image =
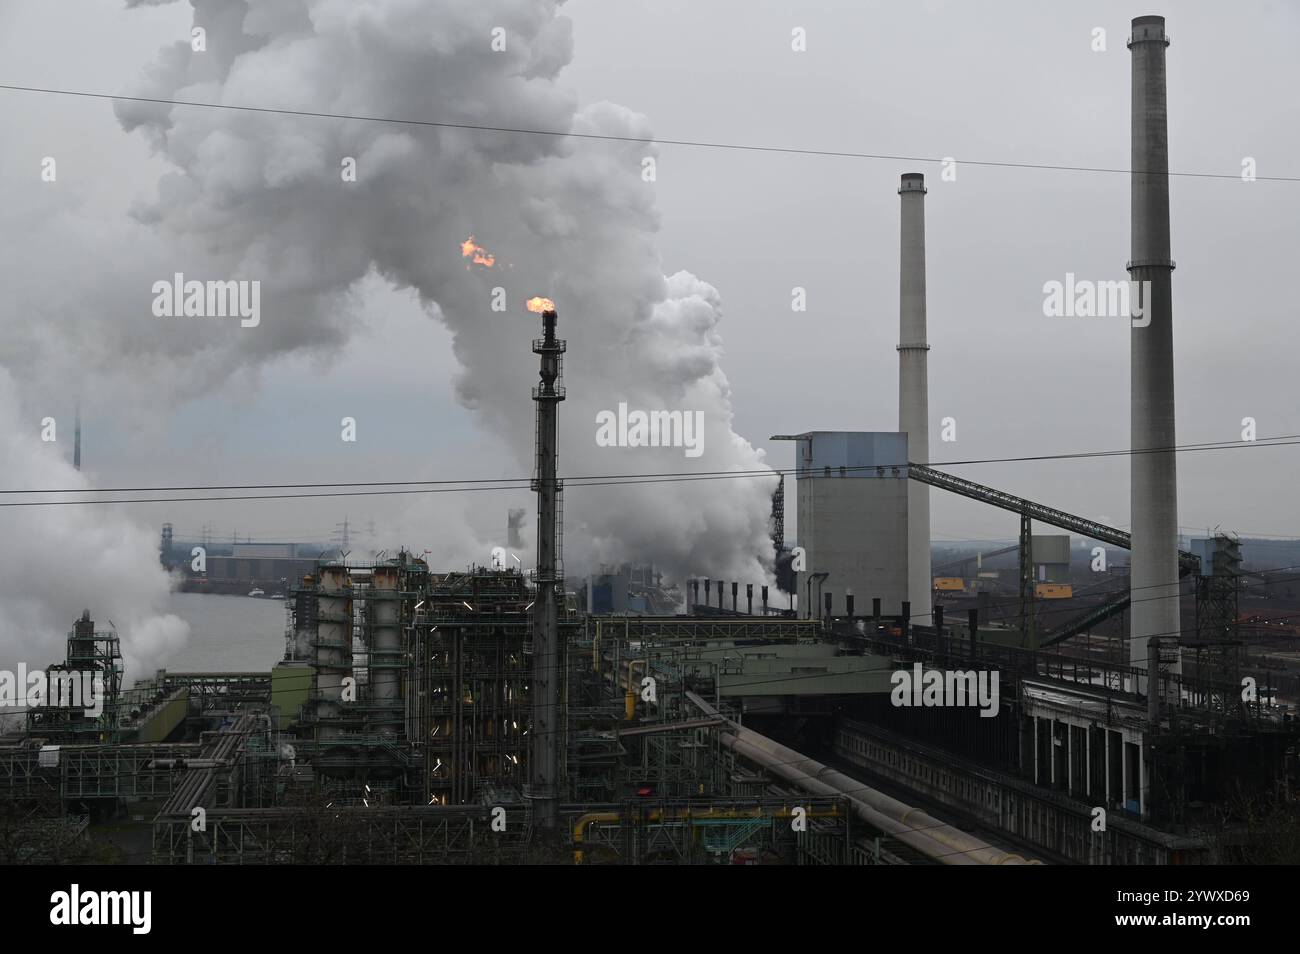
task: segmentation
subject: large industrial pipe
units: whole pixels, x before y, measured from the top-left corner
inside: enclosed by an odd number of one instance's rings
[[[908,461],[924,465],[929,462],[927,340],[924,197],[926,190],[922,173],[902,174],[898,191],[901,198],[900,266],[899,410],[899,429],[907,434]],[[927,624],[932,591],[930,543],[929,487],[918,481],[908,481],[907,546],[907,597],[914,607],[927,608],[918,623]]]
[[[723,745],[776,775],[813,794],[847,798],[857,815],[873,827],[893,836],[929,857],[949,865],[995,865],[1028,863],[1022,857],[1004,852],[964,833],[913,807],[884,794],[770,739],[728,720],[726,731],[720,735]],[[694,693],[687,692],[687,699],[707,715],[721,717],[716,709]]]
[[[1168,148],[1165,50],[1169,43],[1160,15],[1134,18],[1128,45],[1132,55],[1131,149],[1131,260],[1127,266],[1143,312],[1130,328],[1131,364],[1131,611],[1130,666],[1146,670],[1150,639],[1162,635],[1172,636],[1180,632],[1174,386],[1170,231],[1168,177]],[[1170,669],[1181,673],[1179,662]]]
[[[753,583],[746,583],[747,607],[747,614],[753,616]]]
[[[896,838],[903,843],[927,856],[952,865],[971,865],[980,863],[953,852],[945,845],[928,834],[897,821],[872,808],[862,800],[847,796],[855,814],[873,828]],[[772,774],[812,794],[831,797],[846,797],[843,791],[798,768],[783,763],[761,748],[731,734],[723,733],[721,739],[723,745],[740,756],[764,768]]]

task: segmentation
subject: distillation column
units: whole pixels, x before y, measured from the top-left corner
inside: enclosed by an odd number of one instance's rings
[[[400,617],[399,567],[395,565],[377,566],[373,571],[371,588],[366,597],[374,602],[371,620],[371,643],[369,650],[371,700],[376,712],[380,736],[394,736],[398,734],[403,715],[403,703],[400,693],[400,671],[402,664]]]
[[[317,632],[313,658],[316,681],[315,719],[326,724],[319,729],[319,736],[324,738],[339,735],[339,726],[328,724],[342,716],[343,679],[352,675],[352,640],[353,618],[350,577],[347,568],[341,565],[328,565],[321,568],[317,596]]]

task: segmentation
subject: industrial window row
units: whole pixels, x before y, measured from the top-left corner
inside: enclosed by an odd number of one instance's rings
[[[869,767],[881,764],[907,776],[940,788],[968,805],[981,807],[992,812],[1001,812],[1001,793],[996,784],[965,779],[956,773],[933,767],[927,763],[902,756],[895,750],[840,729],[837,735],[837,747],[854,761]]]
[[[1109,864],[1144,864],[1156,861],[1161,854],[1139,840],[1106,834],[1104,845],[1094,846],[1090,815],[1085,817],[1030,797],[1017,800],[1013,792],[1007,791],[1004,812],[1003,791],[996,783],[961,777],[954,772],[937,769],[921,761],[904,755],[893,748],[841,729],[836,734],[836,750],[856,763],[868,768],[889,768],[896,774],[937,785],[968,806],[981,807],[997,814],[1005,826],[1030,841],[1077,860],[1086,860],[1093,850],[1101,850]]]

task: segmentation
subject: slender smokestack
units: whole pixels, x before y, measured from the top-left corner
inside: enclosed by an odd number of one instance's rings
[[[1132,56],[1131,163],[1131,245],[1130,280],[1136,283],[1144,313],[1131,328],[1131,504],[1132,536],[1130,665],[1145,670],[1149,652],[1148,641],[1154,636],[1176,636],[1180,631],[1176,481],[1174,397],[1170,240],[1166,82],[1164,17],[1144,16],[1133,19],[1129,46]],[[1141,452],[1151,448],[1166,448],[1156,452]]]
[[[81,414],[80,401],[78,400],[76,406],[74,441],[74,469],[79,471],[81,466]]]
[[[551,309],[542,313],[544,337],[533,342],[533,352],[540,355],[540,385],[532,390],[537,406],[536,478],[532,485],[537,494],[538,519],[536,593],[533,614],[534,654],[531,693],[533,718],[529,776],[535,823],[541,829],[554,829],[558,822],[558,778],[563,737],[559,726],[559,705],[562,649],[558,626],[558,585],[563,582],[558,558],[559,538],[558,515],[561,484],[557,476],[557,406],[565,397],[564,387],[557,387],[560,369],[560,356],[566,349],[566,343],[556,337],[557,313]]]
[[[920,464],[929,464],[926,299],[924,197],[926,193],[923,174],[902,174],[900,186],[901,212],[899,387],[899,430],[907,433],[908,460]],[[928,609],[932,602],[930,543],[929,487],[917,481],[908,481],[908,544],[907,548],[908,600],[915,607]],[[928,624],[928,615],[921,615],[915,622]]]

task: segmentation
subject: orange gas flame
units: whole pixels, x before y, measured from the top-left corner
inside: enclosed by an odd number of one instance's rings
[[[481,246],[475,243],[473,234],[467,239],[461,243],[462,257],[467,258],[472,257],[472,263],[491,268],[495,263],[496,259]],[[465,268],[471,268],[468,263]]]
[[[554,302],[547,298],[535,297],[528,300],[526,304],[527,308],[530,312],[539,313],[556,310]]]

